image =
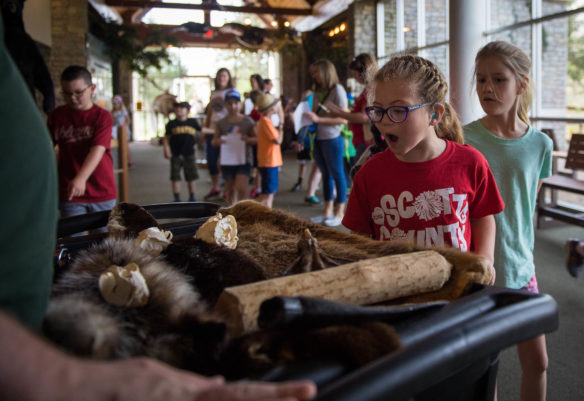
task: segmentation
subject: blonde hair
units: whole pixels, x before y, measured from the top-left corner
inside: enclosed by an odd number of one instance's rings
[[[444,115],[441,120],[435,128],[438,137],[462,144],[464,142],[462,128],[460,121],[453,107],[445,101],[448,90],[448,85],[445,77],[435,64],[428,60],[418,56],[412,55],[401,55],[391,59],[376,73],[371,81],[371,90],[368,91],[368,102],[373,104],[375,92],[375,86],[379,83],[397,79],[403,81],[409,82],[415,86],[415,95],[419,98],[422,103],[439,103],[443,105],[445,109]]]
[[[368,84],[369,80],[377,70],[378,66],[377,61],[371,54],[367,53],[361,53],[354,58],[348,65],[349,69],[356,71],[363,79]]]
[[[475,68],[473,76],[473,87],[476,82],[476,76],[478,64],[487,57],[496,57],[513,72],[518,82],[523,82],[527,81],[530,75],[531,65],[531,61],[525,52],[518,47],[506,41],[492,41],[480,49],[475,58]],[[530,125],[528,112],[532,97],[532,93],[531,86],[528,81],[525,91],[519,95],[519,105],[517,113],[520,119],[527,124]]]
[[[339,80],[336,69],[333,63],[326,59],[320,59],[313,62],[309,67],[318,69],[322,87],[328,89],[332,88],[334,86],[339,83]]]

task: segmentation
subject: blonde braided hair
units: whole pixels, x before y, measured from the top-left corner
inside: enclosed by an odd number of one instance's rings
[[[412,83],[415,87],[415,95],[424,103],[439,103],[443,105],[445,109],[444,115],[439,123],[436,127],[436,132],[438,137],[450,140],[461,144],[464,143],[462,128],[460,121],[453,107],[445,101],[448,90],[448,85],[445,77],[435,64],[428,60],[418,56],[412,55],[401,55],[391,59],[380,69],[375,74],[371,82],[372,87],[368,94],[368,103],[373,103],[375,91],[374,88],[377,83],[384,82],[395,79]]]

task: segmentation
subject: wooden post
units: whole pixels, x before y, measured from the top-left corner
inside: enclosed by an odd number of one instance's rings
[[[215,311],[226,318],[231,334],[237,335],[257,329],[257,319],[261,302],[274,296],[290,296],[305,295],[353,305],[366,305],[406,296],[420,294],[440,289],[450,277],[452,266],[439,252],[425,251],[395,255],[363,260],[323,270],[277,278],[224,289],[215,306]]]
[[[118,190],[119,194],[118,195],[120,202],[129,202],[129,193],[128,170],[128,142],[127,127],[124,125],[118,127],[118,161],[119,165]]]

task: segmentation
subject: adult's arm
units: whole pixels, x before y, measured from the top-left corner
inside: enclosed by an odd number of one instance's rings
[[[346,124],[347,120],[343,118],[339,117],[330,117],[320,116],[315,113],[311,111],[307,112],[305,112],[304,115],[305,116],[313,122],[319,124],[335,125],[339,125]]]
[[[310,382],[268,383],[248,382],[225,384],[222,377],[208,378],[176,369],[154,360],[145,358],[139,358],[108,362],[100,362],[78,359],[67,355],[34,335],[0,310],[0,392],[4,401],[18,401],[22,400],[35,401],[71,401],[75,400],[94,401],[148,401],[152,400],[181,401],[190,400],[199,401],[304,400],[312,399],[316,393],[315,385]]]
[[[327,102],[325,105],[329,110],[331,115],[336,117],[340,117],[346,120],[351,123],[364,124],[368,123],[369,120],[365,112],[350,112],[343,108],[338,106],[331,102]]]

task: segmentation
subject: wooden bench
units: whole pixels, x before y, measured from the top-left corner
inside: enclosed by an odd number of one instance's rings
[[[580,180],[576,177],[577,170],[584,170],[584,134],[573,134],[570,143],[568,151],[565,156],[566,158],[565,168],[574,171],[570,177],[553,171],[553,175],[543,181],[542,186],[538,195],[537,216],[537,227],[540,228],[540,219],[546,216],[572,224],[584,227],[584,209],[580,209],[563,204],[556,199],[555,191],[564,191],[584,196],[584,181]],[[550,190],[552,194],[550,202],[546,201],[546,190]]]

